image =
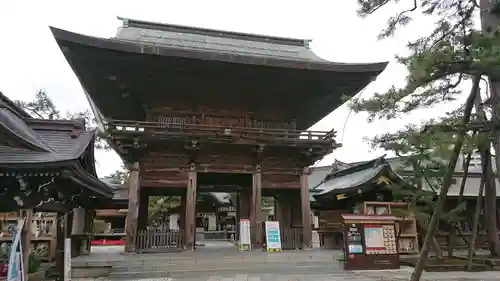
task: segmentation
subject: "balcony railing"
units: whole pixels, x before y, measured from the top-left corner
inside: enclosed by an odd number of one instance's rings
[[[111,120],[108,125],[108,129],[113,133],[147,134],[159,137],[184,138],[189,137],[196,137],[208,139],[214,139],[230,141],[243,140],[255,140],[280,141],[306,143],[330,143],[334,142],[336,132],[334,130],[328,131],[306,131],[282,129],[274,129],[247,127],[215,126],[196,124],[161,123],[157,122],[137,121],[117,120]]]

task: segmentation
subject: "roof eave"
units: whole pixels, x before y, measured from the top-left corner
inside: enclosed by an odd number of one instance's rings
[[[96,48],[141,54],[165,56],[190,58],[193,59],[208,60],[233,63],[297,69],[311,70],[331,72],[345,72],[362,73],[371,72],[376,76],[386,68],[388,62],[368,63],[361,64],[339,63],[331,63],[268,58],[246,55],[224,53],[209,51],[189,50],[150,45],[113,39],[107,39],[84,35],[67,31],[53,27],[50,27],[52,33],[64,54],[62,41],[70,42]]]
[[[77,164],[75,164],[71,170],[70,174],[66,175],[66,177],[79,185],[88,189],[106,198],[111,199],[113,198],[113,189],[103,182],[89,174],[89,173]]]

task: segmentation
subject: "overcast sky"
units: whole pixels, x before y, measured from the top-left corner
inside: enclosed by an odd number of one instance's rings
[[[94,0],[78,1],[46,0],[18,0],[14,1],[0,1],[0,29],[1,33],[0,56],[0,90],[12,99],[31,100],[38,89],[46,89],[61,111],[78,112],[89,108],[79,83],[59,49],[49,30],[48,25],[75,32],[100,37],[112,37],[121,23],[116,16],[120,16],[143,20],[259,34],[312,39],[311,47],[316,54],[328,60],[338,62],[376,62],[392,60],[395,54],[404,52],[407,41],[429,32],[433,19],[418,17],[415,22],[401,31],[392,39],[377,41],[377,36],[389,17],[413,1],[403,1],[399,6],[389,6],[363,20],[356,15],[356,0],[310,0],[306,1],[288,0],[253,0],[249,1],[219,0],[185,0],[181,1],[167,0],[150,1],[144,0]],[[396,129],[407,123],[416,122],[442,113],[453,106],[448,105],[437,109],[419,111],[407,117],[391,121],[381,121],[368,124],[365,115],[352,113],[344,106],[337,109],[312,128],[319,130],[329,130],[333,128],[338,131],[338,141],[344,145],[317,165],[330,165],[335,158],[346,162],[366,160],[385,153],[381,151],[372,151],[363,138]],[[368,97],[377,91],[384,91],[394,84],[401,85],[406,74],[404,68],[392,62],[384,73],[361,93],[362,97]],[[115,153],[98,151],[96,156],[99,176],[106,176],[120,168],[121,161]]]

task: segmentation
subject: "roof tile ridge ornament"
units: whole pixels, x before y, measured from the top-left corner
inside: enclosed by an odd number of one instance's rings
[[[69,133],[71,138],[74,139],[78,138],[86,129],[86,122],[85,118],[81,116],[82,117],[80,117],[73,119],[73,130]]]
[[[208,36],[227,38],[258,42],[264,42],[285,45],[299,46],[309,48],[309,43],[313,40],[266,35],[262,35],[251,33],[214,29],[184,25],[170,24],[151,21],[147,21],[128,18],[118,16],[117,18],[123,22],[121,28],[135,27],[156,30],[161,30],[192,34],[198,34]]]
[[[9,110],[23,119],[29,118],[33,117],[25,110],[13,101],[10,99],[0,91],[0,107],[3,107]]]

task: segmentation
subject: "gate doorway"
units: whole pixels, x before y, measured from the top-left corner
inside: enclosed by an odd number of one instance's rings
[[[198,183],[197,191],[196,218],[196,236],[195,238],[197,249],[207,249],[236,248],[237,244],[239,228],[239,220],[242,212],[238,209],[240,193],[247,191],[251,192],[252,180],[252,175],[240,173],[198,173],[197,183]]]

